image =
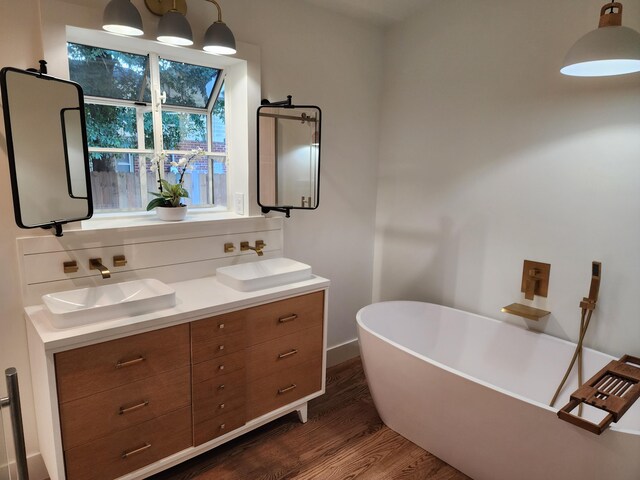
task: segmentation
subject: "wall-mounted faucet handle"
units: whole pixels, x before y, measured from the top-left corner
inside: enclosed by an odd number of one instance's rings
[[[79,268],[76,260],[72,261],[63,262],[63,265],[64,273],[76,273]]]
[[[127,261],[125,255],[117,255],[113,256],[113,261],[114,267],[124,267],[127,263]]]
[[[224,252],[227,253],[231,253],[235,251],[235,247],[233,243],[225,243],[224,246]]]
[[[539,269],[535,268],[534,269],[530,269],[528,272],[528,276],[533,279],[536,280],[541,280],[545,278],[541,273],[541,272]]]
[[[99,270],[101,274],[103,279],[106,279],[111,277],[110,271],[109,270],[106,266],[102,264],[102,259],[100,258],[93,258],[89,260],[89,266],[90,270],[95,270],[93,269]]]
[[[550,264],[525,260],[523,266],[521,290],[525,295],[525,299],[533,300],[535,295],[546,297],[547,298],[550,272]]]

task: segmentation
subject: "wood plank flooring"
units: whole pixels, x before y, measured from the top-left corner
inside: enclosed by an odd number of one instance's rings
[[[467,476],[402,437],[384,425],[375,410],[365,379],[360,359],[356,358],[331,368],[327,371],[327,394],[310,402],[308,422],[302,425],[294,412],[191,460],[150,478],[156,480],[336,480],[348,479],[369,480],[471,480]]]

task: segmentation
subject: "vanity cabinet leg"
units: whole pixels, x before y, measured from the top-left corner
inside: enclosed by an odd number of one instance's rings
[[[306,423],[308,418],[308,405],[306,402],[305,404],[301,406],[301,408],[297,410],[298,417],[301,423]]]

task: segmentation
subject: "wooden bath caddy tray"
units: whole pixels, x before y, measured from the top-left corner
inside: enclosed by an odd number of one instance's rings
[[[599,435],[613,422],[617,422],[640,396],[640,358],[628,355],[624,355],[620,360],[612,361],[590,379],[570,396],[570,402],[558,411],[557,415],[561,419]],[[581,402],[608,412],[607,416],[598,424],[590,422],[571,413]]]

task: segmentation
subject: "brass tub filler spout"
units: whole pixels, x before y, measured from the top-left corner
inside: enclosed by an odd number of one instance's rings
[[[240,245],[240,250],[242,251],[251,250],[255,251],[258,256],[263,256],[263,250],[266,245],[262,240],[256,240],[255,245],[255,247],[249,246],[249,242],[245,241],[241,242]]]
[[[109,270],[106,266],[101,263],[103,259],[99,258],[92,258],[94,259],[90,259],[89,263],[90,267],[90,270],[95,270],[93,269],[99,270],[101,274],[103,279],[106,279],[111,277],[110,271]]]

